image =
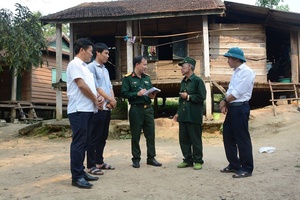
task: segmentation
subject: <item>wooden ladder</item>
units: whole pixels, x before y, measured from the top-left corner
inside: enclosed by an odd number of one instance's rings
[[[210,80],[212,83],[214,85],[221,91],[223,95],[226,95],[226,90],[220,85],[215,81],[214,80]]]
[[[299,111],[299,99],[300,101],[299,94],[299,88],[300,84],[298,83],[281,83],[275,82],[277,83],[271,82],[270,80],[268,81],[269,85],[271,94],[271,98],[270,100],[272,103],[274,116],[277,115],[276,110],[276,106],[275,102],[280,101],[289,101],[296,100],[298,109]],[[273,97],[275,96],[274,93],[280,93],[285,94],[283,98]],[[292,97],[288,97],[285,95],[292,95]]]

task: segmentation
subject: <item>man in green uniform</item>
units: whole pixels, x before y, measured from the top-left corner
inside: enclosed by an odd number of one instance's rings
[[[141,131],[143,130],[146,139],[147,151],[147,165],[160,166],[163,165],[155,160],[156,155],[155,148],[155,132],[154,115],[154,111],[151,105],[151,99],[155,99],[156,93],[151,93],[147,95],[144,95],[145,92],[152,87],[152,84],[149,75],[145,74],[145,70],[147,69],[147,61],[143,56],[138,56],[133,59],[134,72],[125,75],[122,81],[121,96],[128,99],[129,103],[131,106],[129,112],[130,131],[132,136],[131,140],[132,162],[133,162],[132,166],[135,168],[140,168],[141,152],[139,143],[140,139]]]
[[[203,109],[204,102],[206,98],[206,91],[205,86],[201,78],[195,75],[194,72],[196,61],[190,57],[186,57],[186,58],[178,64],[182,67],[181,71],[184,76],[183,80],[181,82],[179,96],[179,107],[176,114],[173,119],[179,122],[179,141],[182,153],[184,158],[182,163],[177,166],[179,168],[192,167],[196,170],[201,169],[204,162],[202,158],[203,158],[202,144],[202,131]]]

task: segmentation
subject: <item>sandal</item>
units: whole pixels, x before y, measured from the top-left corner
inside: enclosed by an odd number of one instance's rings
[[[222,173],[232,173],[233,171],[233,173],[237,171],[237,170],[234,169],[228,166],[223,169],[219,171]]]
[[[97,169],[110,170],[114,170],[115,168],[110,165],[109,165],[105,163],[103,163],[101,167]]]
[[[95,175],[103,175],[104,174],[101,169],[100,169],[96,167],[92,167],[91,169],[88,169],[88,173]]]
[[[243,178],[252,176],[252,173],[247,172],[243,171],[239,171],[231,176],[234,178]]]

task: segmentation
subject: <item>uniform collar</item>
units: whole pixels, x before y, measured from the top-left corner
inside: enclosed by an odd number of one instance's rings
[[[186,77],[183,78],[184,82],[185,80],[188,81],[188,80],[192,81],[194,79],[195,75],[194,73],[186,80]]]

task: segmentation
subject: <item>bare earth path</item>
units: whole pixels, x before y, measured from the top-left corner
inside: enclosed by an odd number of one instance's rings
[[[204,199],[213,200],[224,199],[228,200],[233,199],[239,200],[258,199],[272,200],[286,199],[295,200],[300,198],[300,114],[293,105],[282,105],[277,108],[278,115],[274,117],[270,107],[251,111],[250,129],[252,137],[255,167],[252,177],[241,179],[233,179],[230,174],[223,174],[218,171],[227,165],[222,142],[221,134],[203,133],[204,147],[204,158],[205,162],[202,170],[196,171],[191,168],[185,169],[176,169],[177,164],[183,160],[177,138],[178,130],[177,124],[166,120],[165,126],[156,126],[157,132],[156,146],[157,150],[157,159],[163,163],[163,167],[159,168],[145,165],[146,160],[145,139],[141,140],[142,154],[141,168],[135,169],[131,167],[130,140],[108,140],[105,152],[106,162],[115,166],[116,170],[106,171],[99,181],[93,182],[94,186],[91,190],[79,189],[71,185],[69,166],[69,151],[70,139],[57,139],[51,140],[44,138],[22,137],[18,136],[18,130],[24,126],[20,124],[9,124],[5,127],[0,127],[0,199],[30,199],[34,200],[41,199],[63,200],[100,199],[131,199]],[[259,153],[258,149],[264,146],[271,146],[276,148],[275,153]]]

